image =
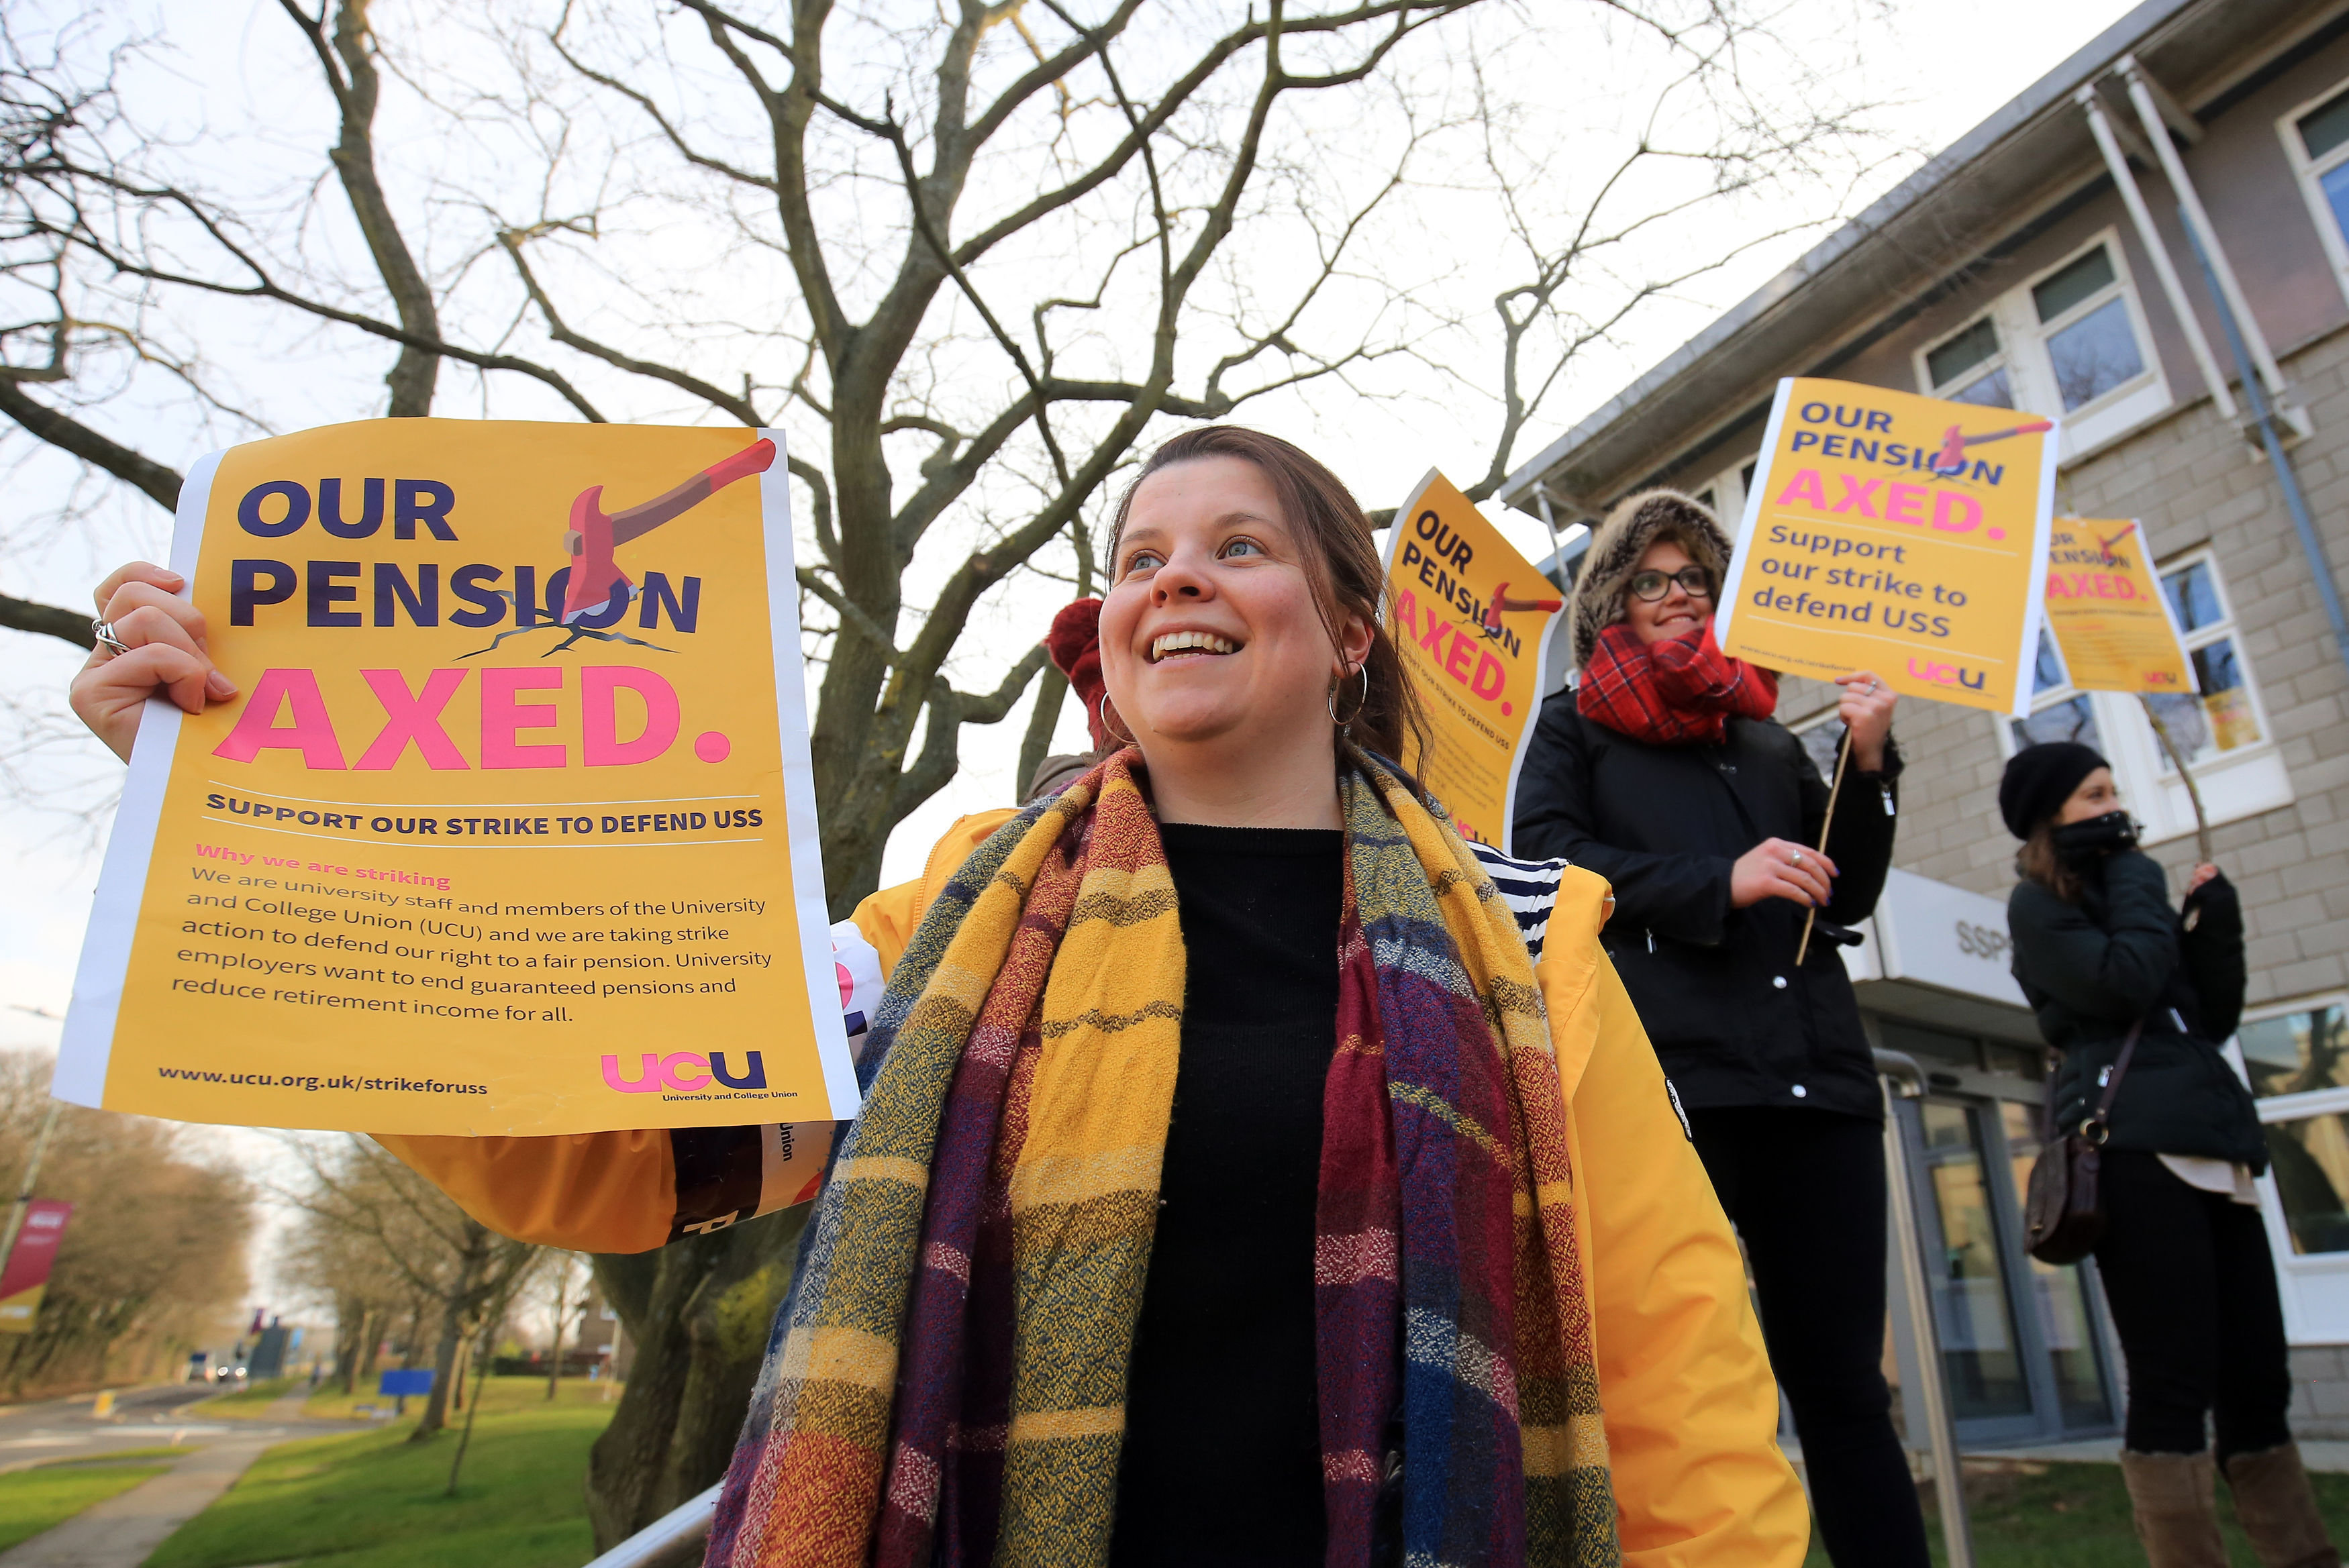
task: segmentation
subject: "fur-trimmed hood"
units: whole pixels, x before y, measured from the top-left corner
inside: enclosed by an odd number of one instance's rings
[[[1638,493],[1618,503],[1601,522],[1584,558],[1567,610],[1576,668],[1586,667],[1601,631],[1621,617],[1629,580],[1649,547],[1663,535],[1675,535],[1695,562],[1710,570],[1717,585],[1725,579],[1733,542],[1711,510],[1684,493],[1661,489]]]

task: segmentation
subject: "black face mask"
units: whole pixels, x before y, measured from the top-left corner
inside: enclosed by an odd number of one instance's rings
[[[2116,810],[2098,817],[2059,826],[2053,830],[2052,844],[2059,859],[2068,865],[2077,865],[2096,861],[2116,851],[2135,848],[2137,843],[2137,825],[2126,810]]]

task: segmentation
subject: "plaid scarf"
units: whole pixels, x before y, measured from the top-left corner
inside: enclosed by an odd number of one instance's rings
[[[1600,632],[1577,691],[1578,712],[1628,737],[1654,745],[1721,744],[1730,717],[1767,718],[1775,712],[1777,697],[1776,675],[1722,653],[1710,624],[1698,634],[1642,645],[1630,624],[1619,622]]]
[[[718,1508],[707,1561],[740,1568],[1104,1563],[1110,1549],[1128,1357],[1146,1274],[1180,1040],[1185,966],[1173,882],[1130,748],[1004,825],[944,888],[892,975],[863,1066],[869,1093],[823,1190]],[[1388,769],[1355,752],[1340,784],[1348,840],[1337,1052],[1327,1080],[1316,1251],[1319,1382],[1330,1564],[1368,1563],[1381,1481],[1400,1460],[1402,1551],[1413,1564],[1616,1564],[1619,1558],[1557,1063],[1527,954],[1511,913],[1449,826]]]

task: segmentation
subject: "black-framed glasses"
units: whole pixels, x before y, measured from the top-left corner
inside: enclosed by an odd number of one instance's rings
[[[1630,580],[1630,592],[1642,602],[1656,602],[1665,597],[1675,582],[1692,597],[1711,598],[1713,591],[1711,573],[1705,567],[1692,564],[1671,574],[1656,570],[1645,570],[1634,573]]]

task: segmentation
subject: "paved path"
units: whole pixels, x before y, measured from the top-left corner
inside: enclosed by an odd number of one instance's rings
[[[138,1568],[166,1537],[227,1491],[266,1449],[293,1438],[356,1429],[367,1424],[304,1420],[300,1412],[310,1389],[298,1386],[270,1405],[264,1418],[193,1424],[179,1420],[186,1400],[167,1398],[173,1390],[141,1390],[118,1398],[119,1424],[91,1423],[84,1408],[79,1429],[49,1408],[48,1422],[16,1434],[0,1418],[0,1449],[38,1444],[75,1457],[101,1457],[111,1449],[151,1447],[168,1436],[200,1444],[168,1471],[98,1504],[0,1555],[0,1568]]]

